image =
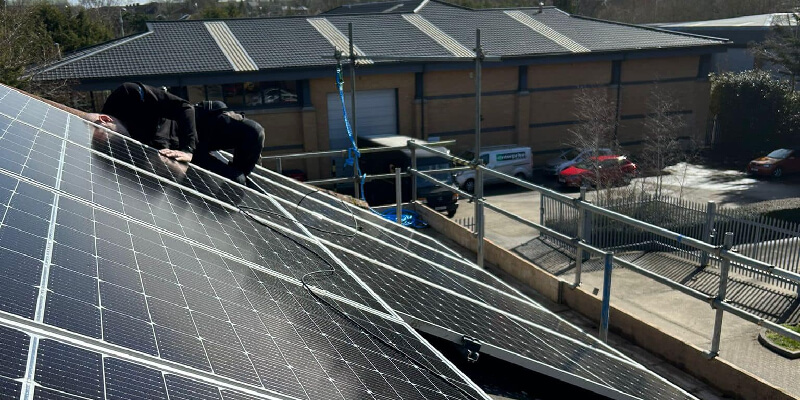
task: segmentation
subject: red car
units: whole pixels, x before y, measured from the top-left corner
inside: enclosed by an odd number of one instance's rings
[[[747,168],[748,174],[770,176],[777,178],[789,173],[795,173],[800,172],[800,151],[789,149],[779,149],[770,153],[766,156],[755,159],[750,162]]]
[[[605,187],[621,183],[627,184],[637,174],[637,166],[624,156],[611,155],[605,156],[593,157],[585,161],[562,170],[559,174],[559,182],[567,186],[578,187],[585,186],[595,186],[599,183]]]

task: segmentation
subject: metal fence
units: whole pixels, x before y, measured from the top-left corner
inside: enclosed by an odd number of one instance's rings
[[[600,198],[596,205],[653,225],[662,227],[686,237],[704,241],[715,246],[722,246],[723,236],[721,232],[733,232],[733,244],[740,254],[773,265],[778,268],[796,273],[800,272],[800,224],[753,214],[743,209],[729,208],[717,208],[713,202],[704,204],[666,196],[630,196],[622,198]],[[668,252],[698,266],[720,265],[720,260],[683,243],[681,238],[671,239],[656,235],[609,217],[600,215],[589,215],[585,224],[584,240],[591,245],[610,251],[630,250],[635,251],[655,251]],[[543,224],[570,236],[577,235],[578,209],[573,203],[543,195]],[[797,290],[798,284],[758,269],[732,262],[731,271],[778,287]]]
[[[458,218],[453,221],[465,228],[470,230],[474,230],[475,226],[475,221],[474,217],[470,216],[472,217]]]

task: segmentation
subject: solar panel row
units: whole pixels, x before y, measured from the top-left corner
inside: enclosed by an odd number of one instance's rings
[[[418,320],[475,338],[521,357],[527,362],[542,363],[595,384],[609,388],[620,396],[629,395],[644,398],[693,398],[688,394],[537,305],[475,265],[446,253],[438,252],[418,242],[410,242],[405,246],[385,246],[387,233],[378,234],[371,230],[381,230],[379,225],[372,225],[354,238],[320,232],[313,232],[369,286],[375,288],[394,310]],[[289,208],[296,215],[312,212],[328,215],[339,215],[330,223],[347,225],[347,212],[342,212],[343,203],[305,200],[295,209]],[[307,190],[301,183],[283,180],[281,185],[275,184],[277,175],[259,168],[265,190],[280,199],[297,198],[297,193]],[[359,224],[367,226],[371,218],[357,213]]]
[[[30,322],[18,322],[31,330],[44,329],[50,336],[27,333],[31,340],[1,340],[27,358],[11,377],[35,386],[8,384],[11,393],[28,390],[27,398],[113,397],[136,398],[125,391],[133,381],[151,382],[151,391],[139,398],[154,398],[166,393],[172,398],[243,398],[232,391],[197,382],[234,382],[239,391],[307,398],[482,398],[486,397],[416,334],[388,311],[354,278],[342,273],[317,283],[328,301],[432,370],[449,378],[450,384],[426,373],[392,348],[380,344],[314,298],[300,286],[299,278],[323,265],[320,253],[308,250],[315,244],[294,233],[301,229],[288,218],[273,218],[271,230],[255,224],[230,204],[245,198],[263,208],[281,212],[271,202],[237,190],[218,178],[193,170],[177,171],[139,144],[112,136],[99,135],[83,121],[68,116],[61,135],[39,130],[41,104],[11,90],[0,94],[0,145],[10,145],[0,158],[17,161],[0,166],[0,188],[3,216],[0,222],[0,251],[16,263],[0,272],[9,285],[0,304],[0,324],[11,325],[15,314]],[[128,367],[132,359],[116,360],[108,356],[121,348],[140,358],[149,355],[160,369]],[[94,343],[100,352],[68,345],[70,334],[79,334],[79,343]],[[166,373],[165,368],[179,364],[182,374]],[[38,160],[54,172],[40,171]],[[46,113],[61,112],[44,106]],[[178,180],[189,189],[174,184]]]

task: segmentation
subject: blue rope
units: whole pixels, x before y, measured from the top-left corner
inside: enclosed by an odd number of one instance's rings
[[[348,156],[345,160],[345,166],[353,166],[355,169],[357,174],[360,178],[360,186],[361,200],[365,201],[364,192],[364,184],[366,175],[361,173],[358,161],[360,154],[356,143],[354,137],[347,113],[345,99],[344,100],[342,69],[341,65],[337,65],[336,72],[336,84],[342,106],[343,116],[347,133],[351,144],[351,146],[348,150]]]
[[[415,228],[419,229],[421,228],[425,228],[429,225],[425,221],[420,218],[419,214],[411,210],[402,209],[401,222],[403,226]],[[396,222],[396,208],[386,209],[381,215],[384,218],[392,222]],[[377,212],[373,210],[373,212]]]
[[[341,65],[337,65],[336,72],[336,84],[342,106],[343,116],[347,133],[352,147],[348,149],[348,156],[345,160],[345,166],[354,166],[356,173],[360,178],[360,190],[361,200],[366,201],[364,191],[364,186],[366,175],[361,172],[358,160],[360,157],[360,153],[356,144],[350,123],[348,118],[344,96],[342,70]],[[403,210],[401,217],[401,225],[416,228],[424,228],[429,225],[422,220],[416,212],[409,210]],[[396,209],[391,209],[381,213],[371,208],[368,208],[374,213],[390,221],[396,222]]]

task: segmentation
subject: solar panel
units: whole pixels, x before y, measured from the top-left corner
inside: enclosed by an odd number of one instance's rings
[[[458,342],[464,336],[476,338],[488,347],[487,351],[505,356],[524,366],[614,398],[657,398],[686,399],[692,396],[556,316],[469,261],[418,241],[403,241],[384,228],[385,223],[377,222],[362,212],[350,213],[348,208],[353,208],[321,193],[288,209],[299,219],[311,212],[330,217],[329,226],[352,226],[354,217],[363,227],[358,235],[351,238],[318,230],[314,232],[347,266],[369,286],[379,291],[384,299],[410,323],[428,333]],[[285,203],[297,202],[311,189],[297,182],[258,167],[256,180],[269,193]]]
[[[91,398],[247,399],[252,398],[488,398],[354,275],[278,203],[205,172],[168,163],[144,145],[93,128],[84,121],[20,93],[0,86],[0,253],[4,261],[0,271],[0,348],[4,365],[0,367],[0,394],[18,399]],[[243,214],[236,204],[245,204],[267,211],[256,217]],[[351,234],[352,227],[330,226],[329,231]],[[332,265],[338,270],[330,275],[318,273]]]

